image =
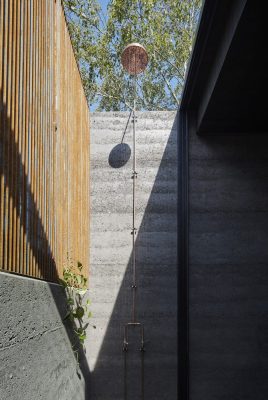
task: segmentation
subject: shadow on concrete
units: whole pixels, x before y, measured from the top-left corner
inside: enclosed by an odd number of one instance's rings
[[[130,146],[126,143],[124,143],[125,136],[127,132],[131,117],[132,113],[132,110],[129,114],[129,116],[122,136],[121,143],[117,144],[112,150],[109,155],[108,161],[110,166],[113,168],[120,168],[124,166],[129,160],[131,156],[131,150]]]
[[[0,151],[0,175],[4,177],[4,210],[9,209],[19,219],[21,232],[24,235],[36,261],[37,268],[40,272],[44,280],[52,282],[57,282],[59,278],[51,249],[44,226],[37,207],[26,170],[19,150],[18,145],[15,141],[15,134],[11,127],[11,122],[7,112],[7,108],[3,101],[3,95],[1,90],[0,94],[1,124]],[[62,319],[66,312],[65,308],[66,298],[64,291],[60,286],[50,285],[50,289],[59,313]],[[89,398],[89,379],[90,373],[83,349],[78,345],[78,349],[80,360],[81,372],[85,381],[85,386],[86,398]],[[2,270],[9,272],[4,260],[9,260],[13,255],[9,252],[11,247],[3,245],[3,259],[0,260]],[[76,339],[70,326],[67,322],[65,326],[71,346]],[[7,221],[4,215],[3,232],[4,236],[9,227]],[[29,273],[29,260],[26,260],[27,268],[26,273]],[[20,249],[20,257],[24,250]],[[20,259],[20,266],[23,261]],[[10,237],[6,236],[10,242]]]
[[[124,324],[131,321],[132,299],[132,253],[125,268],[125,272],[95,367],[91,373],[92,391],[92,400],[103,399],[129,400],[139,399],[154,400],[177,399],[177,243],[177,184],[178,180],[177,139],[177,124],[175,120],[160,163],[157,159],[158,168],[146,208],[140,203],[139,197],[146,188],[146,175],[151,165],[150,155],[145,154],[144,171],[140,170],[141,162],[138,155],[137,169],[138,173],[137,192],[137,218],[141,220],[136,239],[136,256],[138,288],[137,293],[137,320],[143,324],[145,331],[145,355],[143,364],[139,328],[130,329],[128,352],[123,353]],[[116,155],[119,161],[124,157],[124,149],[117,146],[118,151]],[[129,177],[131,177],[132,165],[128,163]],[[126,232],[131,243],[130,230]],[[128,219],[131,227],[131,212]]]
[[[268,198],[268,136],[258,134],[197,136],[192,129],[189,144],[189,198],[190,210],[189,251],[191,256],[189,264],[190,364],[190,383],[191,399],[249,399],[262,400],[266,399],[268,391],[267,371],[268,367],[268,323],[267,319],[268,305],[268,249],[267,245],[268,227],[268,214],[267,210]]]
[[[131,149],[129,145],[125,143],[120,143],[113,148],[109,155],[109,165],[113,168],[120,168],[124,166],[129,160],[131,156]]]

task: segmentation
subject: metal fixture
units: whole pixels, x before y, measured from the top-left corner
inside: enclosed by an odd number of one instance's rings
[[[144,47],[137,43],[131,43],[124,49],[121,57],[121,61],[124,69],[131,75],[133,76],[133,108],[132,112],[133,118],[132,117],[133,129],[133,168],[131,177],[133,181],[132,213],[132,227],[131,231],[132,239],[132,283],[131,287],[132,293],[132,317],[131,322],[126,323],[124,327],[124,333],[123,350],[125,354],[124,363],[124,392],[125,400],[127,400],[127,354],[129,342],[128,339],[128,332],[131,327],[139,327],[140,331],[140,346],[139,350],[141,353],[141,399],[144,399],[144,353],[145,349],[144,344],[144,328],[142,324],[137,321],[137,311],[136,296],[138,287],[136,273],[136,249],[135,242],[137,233],[137,229],[135,225],[136,215],[136,181],[138,177],[138,174],[136,170],[136,124],[137,120],[136,113],[136,83],[137,75],[144,71],[148,63],[148,55]]]
[[[144,47],[138,43],[132,43],[128,45],[127,45],[123,51],[122,53],[121,60],[123,67],[130,75],[134,75],[135,76],[139,74],[145,70],[148,63],[148,55]]]

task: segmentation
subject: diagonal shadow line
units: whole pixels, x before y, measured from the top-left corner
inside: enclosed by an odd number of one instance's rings
[[[59,278],[49,242],[35,201],[22,159],[18,146],[14,139],[14,132],[12,132],[10,118],[8,118],[6,105],[2,103],[2,92],[0,92],[1,100],[2,123],[1,134],[0,171],[4,178],[5,202],[8,203],[9,199],[6,193],[8,188],[9,197],[13,199],[13,208],[12,212],[16,211],[17,217],[20,216],[19,221],[23,232],[37,262],[37,266],[43,278],[50,281],[55,281]],[[39,240],[35,240],[33,232],[28,228],[33,226],[36,221],[36,234]],[[4,223],[2,228],[6,229],[6,224]],[[8,150],[4,155],[4,149]],[[4,260],[1,260],[4,267]],[[51,268],[52,274],[49,273]]]
[[[44,280],[57,282],[59,278],[52,252],[51,247],[49,242],[35,201],[18,146],[14,139],[14,133],[11,128],[11,122],[7,112],[7,108],[3,101],[2,89],[0,92],[1,127],[0,146],[0,176],[4,176],[4,186],[5,194],[8,187],[9,199],[5,196],[6,203],[11,198],[13,199],[13,208],[12,213],[15,209],[17,216],[22,215],[19,219],[21,227],[28,243],[37,262],[37,266],[41,273]],[[78,344],[78,351],[81,371],[85,382],[85,399],[89,398],[89,385],[90,371],[82,346]],[[55,285],[49,285],[53,298],[60,316],[63,319],[65,312],[63,304],[66,304],[66,296],[64,291],[59,284],[55,291]],[[75,342],[77,343],[76,337],[70,324],[66,323],[64,326],[71,345]],[[39,242],[35,241],[34,232],[29,229],[36,220]],[[27,210],[30,210],[30,222],[27,218]],[[24,194],[22,197],[22,185],[25,185]],[[4,149],[8,149],[8,154],[4,153]],[[52,275],[48,269],[48,265],[51,269]],[[59,296],[59,290],[63,295]],[[17,171],[21,172],[18,177]]]
[[[152,354],[157,348],[169,355],[176,354],[177,336],[177,298],[174,292],[174,288],[170,288],[170,293],[159,290],[159,285],[169,279],[165,274],[174,274],[172,284],[177,285],[177,268],[178,264],[177,253],[177,241],[168,249],[168,239],[155,243],[157,239],[157,229],[162,229],[157,220],[156,214],[161,216],[171,212],[170,219],[164,222],[166,229],[175,229],[171,233],[177,240],[177,193],[172,199],[169,205],[162,203],[157,203],[157,196],[164,190],[168,195],[168,190],[161,187],[166,185],[170,179],[177,188],[177,158],[170,153],[177,152],[177,131],[178,117],[173,116],[175,120],[165,147],[145,210],[136,239],[136,246],[138,281],[140,288],[138,295],[138,320],[144,324],[146,345],[145,360],[144,394],[146,399],[176,398],[177,390],[177,368],[173,365],[169,372],[155,365]],[[100,349],[94,369],[91,373],[92,391],[93,400],[98,399],[116,399],[125,400],[143,398],[140,394],[140,385],[139,351],[132,359],[133,365],[138,366],[136,370],[128,367],[128,381],[124,383],[124,356],[122,351],[123,343],[123,325],[131,320],[132,251],[131,253],[125,271]],[[161,260],[157,261],[159,249],[164,252],[160,258],[166,258],[171,270],[165,272],[162,268]],[[130,358],[132,352],[137,350],[135,346],[139,346],[138,337],[132,337],[129,350]],[[151,312],[158,314],[157,307],[165,309],[164,314],[161,318],[157,314],[153,323]],[[148,285],[151,281],[158,285],[153,294],[148,292]],[[165,325],[166,321],[171,322],[169,333],[166,330]],[[105,377],[106,385],[101,384]],[[163,343],[156,343],[157,338]],[[155,332],[155,327],[160,330]],[[133,379],[130,377],[133,372]],[[121,331],[119,335],[119,326]]]

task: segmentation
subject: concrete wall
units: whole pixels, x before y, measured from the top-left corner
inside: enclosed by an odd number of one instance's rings
[[[129,350],[127,354],[127,376],[124,376],[123,325],[131,319],[131,282],[132,266],[131,262],[132,248],[131,234],[132,214],[132,157],[129,152],[132,145],[132,123],[127,124],[130,113],[92,113],[91,118],[91,251],[90,296],[92,301],[93,323],[97,328],[89,333],[89,340],[87,346],[87,355],[92,373],[92,400],[120,400],[126,397],[123,386],[127,384],[127,399],[139,399],[141,390],[141,360],[139,335],[137,330],[131,332]],[[146,350],[144,361],[144,393],[146,400],[177,400],[177,155],[177,141],[176,112],[147,112],[138,114],[137,127],[137,224],[138,232],[136,241],[137,245],[138,297],[138,319],[145,325]],[[124,145],[120,145],[124,134]]]
[[[190,400],[266,400],[268,391],[268,322],[267,317],[268,307],[268,166],[267,137],[255,135],[249,136],[219,136],[200,138],[192,131],[190,137],[189,156],[190,246],[189,250],[190,258],[189,276],[190,284]]]
[[[82,359],[82,370],[78,369],[71,345],[72,338],[71,334],[62,323],[62,318],[66,312],[64,307],[65,303],[63,291],[59,285],[46,283],[38,280],[0,273],[0,383],[0,399],[7,400],[83,400],[88,398],[89,372],[86,362]]]

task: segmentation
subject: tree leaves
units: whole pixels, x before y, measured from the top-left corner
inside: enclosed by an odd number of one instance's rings
[[[103,15],[101,8],[96,0],[65,0],[64,2],[72,39],[79,64],[86,93],[91,104],[97,105],[97,110],[127,110],[133,103],[133,92],[130,78],[123,70],[121,64],[121,54],[124,47],[131,42],[139,42],[145,46],[148,53],[150,62],[145,73],[138,76],[137,105],[139,109],[153,110],[176,109],[180,101],[185,75],[201,4],[201,0],[111,0],[108,5],[108,16]]]
[[[83,298],[87,291],[87,279],[82,273],[83,266],[81,262],[77,262],[77,267],[78,273],[74,268],[72,260],[70,260],[68,253],[67,255],[68,265],[64,268],[63,273],[63,279],[59,280],[60,284],[64,287],[66,296],[66,310],[67,312],[63,319],[64,321],[68,319],[72,324],[74,330],[81,345],[83,345],[85,340],[87,336],[86,330],[90,324],[88,322],[84,323],[84,318],[91,318],[92,314],[88,308],[90,304],[90,300],[88,298],[85,302]],[[95,329],[95,326],[92,327]]]

